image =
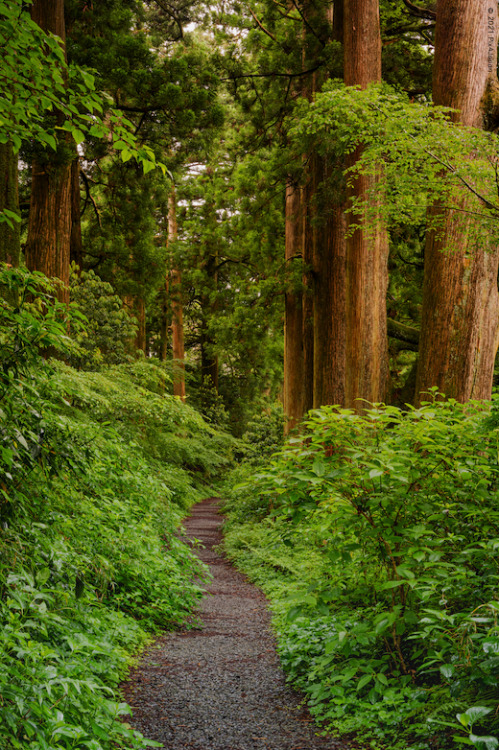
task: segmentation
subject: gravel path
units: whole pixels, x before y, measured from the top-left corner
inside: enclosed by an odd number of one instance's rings
[[[274,638],[269,627],[270,617],[263,594],[212,548],[222,541],[220,530],[222,518],[217,512],[216,499],[210,499],[196,506],[185,524],[187,535],[199,539],[205,547],[195,551],[211,568],[213,581],[199,608],[201,628],[168,634],[160,639],[148,650],[140,663],[131,673],[131,681],[124,687],[125,697],[133,709],[133,725],[149,738],[164,743],[166,750],[337,750],[347,747],[341,741],[315,736],[316,728],[306,711],[300,706],[301,697],[287,686],[276,655]]]

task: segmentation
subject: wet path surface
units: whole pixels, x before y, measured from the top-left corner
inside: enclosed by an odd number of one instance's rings
[[[168,750],[321,750],[346,748],[342,741],[315,736],[316,728],[305,709],[300,706],[301,697],[287,686],[277,658],[265,596],[226,560],[213,550],[221,541],[220,525],[223,519],[217,513],[216,500],[210,499],[196,506],[185,524],[187,535],[199,539],[204,546],[195,553],[212,568],[213,580],[199,608],[201,628],[169,634],[159,639],[131,674],[131,682],[125,686],[125,697],[133,708],[133,725],[149,738],[163,743]]]

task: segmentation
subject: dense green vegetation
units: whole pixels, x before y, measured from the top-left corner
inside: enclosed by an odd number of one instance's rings
[[[230,467],[226,551],[272,598],[282,663],[323,726],[387,750],[446,750],[463,744],[493,750],[499,745],[498,692],[499,407],[493,395],[499,338],[498,149],[497,6],[480,0],[439,0],[425,4],[401,0],[225,0],[204,5],[196,0],[0,0],[0,480],[0,748],[7,750],[115,750],[148,745],[126,722],[118,688],[130,659],[151,634],[189,621],[205,573],[175,532],[183,516]],[[297,427],[283,448],[283,433]]]
[[[281,659],[293,682],[306,692],[313,714],[336,733],[351,732],[381,748],[442,748],[465,742],[483,750],[496,748],[499,635],[497,598],[499,529],[498,501],[499,480],[497,408],[478,403],[438,402],[434,393],[431,402],[407,411],[381,405],[361,417],[349,410],[327,407],[310,413],[299,436],[294,437],[266,464],[244,470],[228,504],[230,522],[225,545],[230,556],[269,595],[273,605]]]
[[[0,346],[2,366],[0,377],[1,454],[0,621],[0,746],[6,749],[54,750],[144,747],[147,743],[125,723],[116,720],[130,711],[116,693],[131,656],[153,632],[185,623],[201,592],[193,577],[204,575],[199,564],[175,533],[184,512],[204,494],[207,481],[231,458],[232,439],[213,430],[194,410],[164,393],[170,379],[164,368],[149,362],[115,365],[96,372],[79,372],[55,360],[43,363],[39,350],[72,348],[60,307],[51,305],[50,285],[40,276],[4,269],[1,276],[2,292],[14,300],[0,307]]]

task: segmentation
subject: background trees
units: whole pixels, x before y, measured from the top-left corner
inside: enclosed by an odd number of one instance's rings
[[[456,400],[490,396],[497,339],[498,194],[496,12],[481,0],[440,0],[430,9],[402,0],[365,1],[265,0],[209,4],[155,1],[34,3],[32,16],[20,0],[0,1],[0,259],[58,275],[59,293],[42,275],[1,267],[0,517],[8,565],[3,569],[1,605],[7,622],[21,624],[6,651],[16,654],[14,684],[5,703],[21,745],[35,735],[26,700],[26,643],[43,643],[34,662],[46,677],[46,642],[52,630],[72,660],[74,653],[45,602],[78,609],[83,569],[93,595],[132,607],[138,590],[152,618],[158,559],[140,548],[148,567],[139,587],[100,552],[108,541],[100,524],[70,552],[67,545],[76,507],[92,508],[85,498],[106,499],[110,529],[120,535],[130,527],[121,496],[125,490],[145,513],[168,500],[154,480],[174,460],[165,487],[193,499],[182,465],[198,476],[216,473],[235,447],[253,474],[258,455],[270,455],[280,441],[282,400],[292,426],[313,406],[319,407],[301,427],[306,437],[292,442],[245,497],[236,513],[255,513],[256,527],[243,533],[263,535],[272,573],[291,570],[310,570],[299,591],[306,616],[315,608],[311,626],[286,622],[290,658],[326,719],[352,714],[358,729],[366,716],[377,736],[417,717],[418,747],[442,747],[426,725],[427,705],[450,721],[458,706],[467,744],[495,749],[497,738],[471,734],[474,719],[492,718],[482,729],[496,732],[497,616],[496,417],[483,419],[489,404],[462,407]],[[392,405],[368,409],[362,398],[417,403],[435,386],[454,399],[402,412]],[[183,397],[187,400],[207,417],[247,441],[222,436],[165,389]],[[38,357],[56,349],[67,362],[92,373],[75,373],[59,361],[48,374]],[[44,714],[52,739],[61,728],[58,699]],[[95,730],[95,711],[87,709],[87,734],[67,734],[67,745]],[[36,638],[23,627],[33,612],[43,617]],[[29,548],[35,575],[28,574],[23,551]],[[78,405],[96,416],[87,425]],[[41,687],[32,700],[39,718]],[[333,632],[331,614],[344,606]],[[58,581],[59,593],[43,588]],[[268,528],[260,521],[271,510]]]
[[[486,217],[495,216],[493,141],[475,141],[495,125],[496,19],[479,0],[457,24],[460,9],[441,1],[435,11],[392,0],[368,3],[312,0],[281,5],[274,2],[214,4],[138,2],[85,5],[72,0],[56,7],[59,26],[45,19],[43,0],[33,4],[33,17],[67,41],[54,43],[19,6],[17,15],[2,5],[2,33],[12,46],[1,68],[4,87],[18,86],[17,107],[3,113],[1,207],[16,214],[16,151],[21,148],[21,239],[27,264],[68,282],[70,260],[109,283],[138,327],[122,351],[184,361],[188,394],[208,411],[216,403],[230,411],[235,430],[243,429],[246,408],[259,392],[282,399],[292,426],[310,408],[333,402],[362,409],[362,400],[408,401],[433,385],[460,399],[490,395],[496,346],[495,240],[489,223],[490,242],[478,242]],[[18,222],[1,224],[2,257],[16,263],[19,251]],[[50,64],[42,75],[32,61],[20,63],[20,42],[10,42],[13,23],[20,39]],[[430,135],[430,89],[435,103],[460,109],[447,120],[443,109]],[[35,83],[41,106],[32,108],[30,84],[20,84],[16,71]],[[172,226],[173,183],[177,191],[176,240]],[[418,161],[415,170],[404,159],[404,149]],[[477,63],[464,75],[463,56]],[[422,145],[424,128],[434,153]],[[376,95],[363,88],[382,83]],[[405,125],[397,113],[397,107],[408,114]]]

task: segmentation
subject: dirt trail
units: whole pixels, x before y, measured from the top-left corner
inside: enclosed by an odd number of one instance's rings
[[[287,686],[276,655],[274,638],[269,627],[270,618],[263,594],[213,549],[221,540],[220,525],[223,519],[217,513],[216,499],[210,499],[196,506],[185,524],[187,536],[199,539],[205,545],[195,553],[212,568],[213,581],[199,608],[202,628],[168,634],[158,640],[132,672],[131,681],[125,687],[125,697],[133,708],[133,725],[149,738],[163,743],[168,750],[339,750],[346,747],[341,741],[317,737],[309,715],[300,705],[301,697]]]

